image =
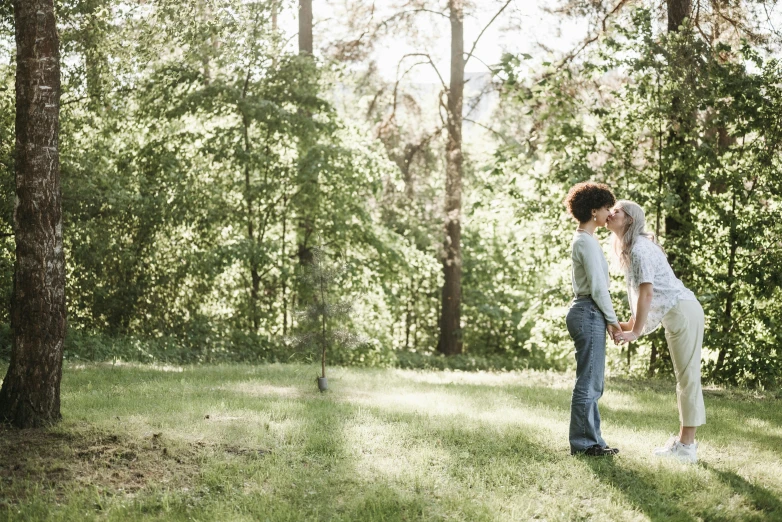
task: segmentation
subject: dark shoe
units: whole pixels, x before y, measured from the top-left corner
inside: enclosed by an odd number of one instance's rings
[[[573,453],[572,454],[584,455],[586,456],[595,457],[612,456],[618,454],[620,450],[606,446],[607,447],[602,447],[596,444],[582,451]]]

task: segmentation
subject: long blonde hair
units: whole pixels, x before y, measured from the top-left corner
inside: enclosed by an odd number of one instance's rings
[[[621,234],[614,234],[612,238],[612,249],[614,256],[614,260],[621,270],[627,271],[631,264],[631,253],[638,237],[645,237],[650,240],[662,249],[655,239],[654,234],[645,230],[645,214],[642,208],[634,202],[627,200],[618,200],[616,206],[622,209],[626,215],[624,229]]]

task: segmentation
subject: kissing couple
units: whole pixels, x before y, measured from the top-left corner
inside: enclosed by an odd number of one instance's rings
[[[645,230],[645,213],[639,205],[631,201],[617,200],[607,185],[585,181],[572,187],[565,200],[567,210],[578,223],[572,242],[572,282],[574,297],[568,312],[566,321],[568,332],[575,345],[576,379],[572,397],[569,436],[571,455],[608,456],[617,454],[620,450],[607,446],[601,435],[598,401],[603,394],[607,330],[616,344],[631,343],[663,326],[675,374],[680,427],[678,436],[671,437],[665,445],[654,450],[654,456],[672,458],[689,463],[697,462],[696,428],[705,424],[705,409],[701,385],[701,352],[704,330],[704,312],[695,295],[675,276],[664,252],[653,235]],[[615,314],[609,292],[609,269],[601,246],[594,234],[598,227],[605,227],[612,232],[610,249],[613,264],[624,274],[632,316],[625,322],[620,322]]]

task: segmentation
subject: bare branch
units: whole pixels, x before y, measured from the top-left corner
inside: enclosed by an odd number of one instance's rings
[[[495,73],[495,69],[492,69],[492,67],[482,60],[476,56],[473,56],[473,58],[474,58],[480,62],[483,65],[493,74]]]
[[[399,85],[404,77],[413,69],[419,65],[423,65],[429,62],[424,61],[417,62],[410,66],[400,77],[398,73],[402,60],[399,61],[397,68],[397,79],[395,83],[393,91],[393,95],[392,114],[396,113],[398,94],[398,89]]]
[[[767,2],[764,0],[762,3],[764,11],[766,15],[767,21],[771,29],[772,33],[779,37],[782,36],[782,32],[778,31],[775,27],[771,19],[771,15],[768,9]],[[776,4],[776,0],[772,3]]]
[[[494,134],[502,139],[505,143],[509,143],[508,139],[501,133],[477,121],[465,117],[463,120],[474,124]]]
[[[489,27],[499,16],[507,7],[513,0],[507,0],[500,10],[496,13],[484,28],[483,28],[474,42],[470,51],[465,59],[464,63],[465,67],[467,63],[472,56],[479,41],[485,32]]]
[[[404,55],[400,60],[400,62],[408,57],[414,56],[425,57],[430,65],[432,66],[438,77],[444,89],[447,90],[448,88],[443,78],[429,54],[425,53],[410,53]]]
[[[592,36],[586,39],[578,49],[573,51],[562,59],[556,68],[558,70],[574,59],[585,49],[591,44],[598,40],[602,33],[606,32],[608,20],[622,9],[630,0],[620,0],[612,10],[604,16],[600,23],[601,30]]]
[[[445,13],[427,9],[421,8],[403,11],[402,11],[393,15],[385,20],[381,21],[378,25],[378,29],[384,28],[396,20],[403,18],[407,15],[413,14],[419,12],[425,12],[441,16],[449,20],[449,17]]]

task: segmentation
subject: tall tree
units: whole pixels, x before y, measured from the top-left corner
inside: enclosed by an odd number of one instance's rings
[[[692,8],[692,0],[666,0],[667,6],[667,17],[668,21],[667,28],[668,32],[678,32],[680,27],[684,24],[685,20],[690,17]]]
[[[678,276],[688,280],[690,275],[689,258],[687,254],[690,242],[689,229],[691,222],[691,204],[690,183],[691,175],[686,144],[690,140],[690,132],[694,125],[694,114],[683,106],[683,96],[677,95],[672,98],[671,124],[668,138],[669,146],[672,150],[685,151],[683,157],[670,158],[668,169],[668,186],[676,198],[676,207],[668,211],[665,220],[666,241],[676,244],[678,255],[672,252],[669,256],[672,265]],[[667,30],[669,34],[678,33],[685,28],[686,21],[691,17],[692,4],[691,0],[667,0]],[[680,62],[677,67],[687,75],[695,65],[687,40],[682,39],[678,48],[679,52],[672,58]],[[686,88],[688,82],[684,81],[680,83]]]
[[[16,139],[15,164],[16,201],[14,215],[16,254],[11,320],[13,332],[13,346],[9,368],[0,391],[0,418],[22,428],[45,426],[60,419],[60,388],[64,339],[66,326],[65,285],[59,158],[60,55],[53,0],[15,0],[14,5],[15,34],[17,51],[15,135]]]
[[[313,45],[313,23],[312,0],[299,0],[299,11],[298,21],[299,25],[298,42],[300,55],[311,58],[314,52]],[[312,260],[312,252],[309,241],[314,231],[312,222],[311,209],[299,208],[300,219],[299,223],[300,235],[298,242],[298,258],[301,265],[309,264]],[[299,146],[300,163],[302,158],[306,156],[306,146]]]
[[[463,177],[463,139],[465,68],[480,39],[490,26],[505,10],[512,0],[506,0],[479,33],[468,52],[465,51],[464,28],[465,0],[449,0],[445,9],[436,2],[407,2],[393,8],[389,16],[381,20],[375,28],[365,27],[357,39],[339,42],[336,55],[343,57],[362,57],[374,45],[373,40],[380,34],[388,33],[397,36],[405,30],[414,42],[426,34],[431,34],[431,23],[423,26],[416,23],[419,16],[437,20],[448,20],[450,27],[450,78],[447,84],[437,67],[436,61],[428,52],[412,52],[404,55],[398,65],[396,81],[392,88],[382,87],[375,95],[366,114],[371,115],[382,103],[377,100],[387,91],[392,100],[389,107],[390,113],[378,127],[378,134],[394,160],[400,168],[405,186],[406,205],[414,204],[414,175],[412,168],[417,157],[423,159],[431,141],[445,130],[445,191],[443,205],[444,232],[443,247],[439,256],[444,278],[438,312],[437,350],[445,355],[460,354],[463,349],[461,315],[463,261],[461,240]],[[401,92],[400,84],[405,76],[420,65],[428,65],[432,67],[441,83],[438,106],[445,109],[444,121],[432,131],[421,133],[419,113],[413,120],[418,126],[414,131],[407,133],[399,126],[403,124],[397,119],[398,109],[419,111],[416,96]],[[405,331],[409,330],[411,315],[409,305],[405,311]],[[473,107],[467,110],[467,117],[486,91],[471,99]],[[375,16],[373,7],[367,15],[371,18]],[[416,63],[410,63],[407,58],[417,58]],[[412,297],[414,285],[409,286]]]
[[[302,54],[307,53],[311,55],[313,54],[313,21],[312,0],[299,0],[299,15],[298,19],[299,25],[298,41],[299,45],[299,52]]]
[[[462,353],[461,322],[461,287],[462,265],[461,237],[462,187],[463,161],[462,144],[463,101],[465,60],[464,53],[464,0],[449,0],[449,9],[451,32],[451,64],[449,88],[447,94],[447,125],[445,215],[445,235],[443,261],[444,282],[442,292],[441,326],[438,347],[439,351],[447,355]]]

